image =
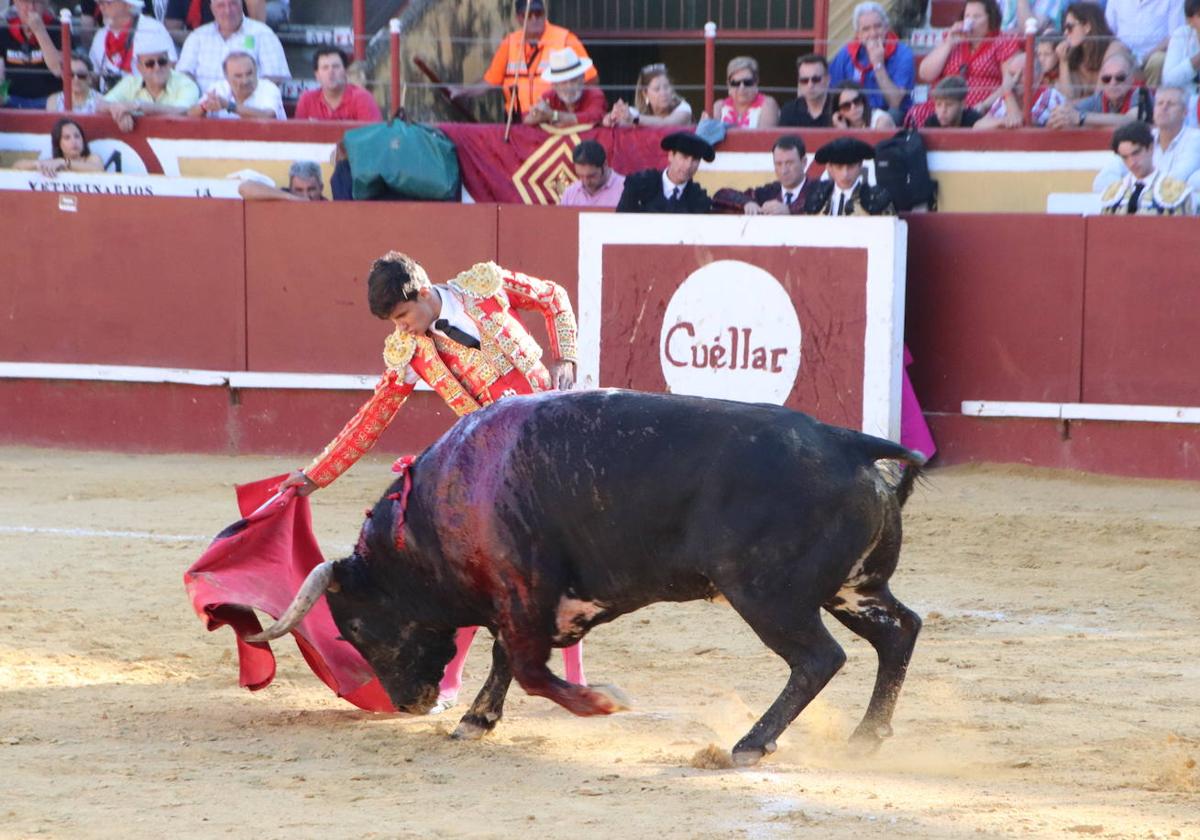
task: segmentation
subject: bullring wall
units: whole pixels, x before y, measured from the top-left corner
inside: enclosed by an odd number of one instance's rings
[[[20,221],[23,254],[4,268],[0,362],[142,365],[192,370],[375,374],[386,329],[365,311],[364,279],[371,259],[392,247],[416,254],[436,280],[483,259],[560,281],[577,301],[578,211],[513,205],[343,204],[310,205],[99,196],[77,196],[0,192],[0,218]],[[980,460],[1023,462],[1145,476],[1200,478],[1200,427],[1194,424],[974,417],[962,414],[963,400],[1200,406],[1200,380],[1191,361],[1200,319],[1200,252],[1194,246],[1195,220],[1120,219],[1014,215],[918,214],[909,218],[907,343],[916,361],[909,370],[947,463]],[[174,383],[90,381],[0,377],[0,442],[137,451],[316,453],[365,398],[366,391],[230,388]],[[454,418],[434,395],[417,392],[380,443],[385,451],[417,451],[448,427]]]

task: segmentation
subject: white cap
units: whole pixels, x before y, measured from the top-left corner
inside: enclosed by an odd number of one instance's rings
[[[169,57],[172,47],[172,43],[169,35],[162,31],[151,29],[144,30],[139,29],[134,33],[133,44],[133,53],[135,57],[149,54],[166,53]]]

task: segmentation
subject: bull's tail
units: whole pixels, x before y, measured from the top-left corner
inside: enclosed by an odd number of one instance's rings
[[[873,464],[879,461],[889,461],[895,463],[898,477],[894,476],[892,484],[898,503],[902,507],[910,496],[918,479],[922,476],[926,458],[921,454],[892,441],[860,433],[860,437],[865,443],[863,455]]]

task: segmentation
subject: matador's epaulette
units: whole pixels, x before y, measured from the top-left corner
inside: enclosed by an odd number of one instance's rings
[[[891,196],[886,188],[878,186],[872,187],[865,185],[860,192],[863,209],[870,215],[890,214],[894,212]]]
[[[1126,179],[1122,178],[1112,183],[1106,188],[1101,197],[1101,204],[1102,208],[1112,208],[1121,203],[1125,196],[1125,192],[1123,188],[1126,183]]]
[[[448,284],[467,294],[482,298],[490,297],[500,292],[503,284],[502,272],[499,266],[490,261],[478,263],[458,275]]]
[[[1154,193],[1156,201],[1168,211],[1176,211],[1183,205],[1189,195],[1189,189],[1185,182],[1165,176],[1157,180]]]
[[[415,353],[416,345],[416,338],[411,334],[396,330],[386,338],[383,354],[384,361],[387,368],[391,370],[403,371],[410,363]]]

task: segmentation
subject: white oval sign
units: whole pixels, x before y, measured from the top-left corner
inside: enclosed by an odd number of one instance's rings
[[[669,390],[673,393],[783,405],[791,391],[800,367],[801,327],[789,294],[775,278],[762,268],[742,261],[718,260],[693,272],[677,289],[666,308],[660,338],[660,361]]]

